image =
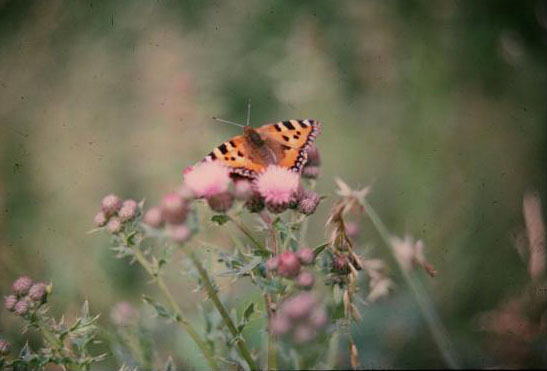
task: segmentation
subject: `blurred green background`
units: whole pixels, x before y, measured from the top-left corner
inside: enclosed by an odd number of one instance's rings
[[[140,269],[113,258],[106,237],[87,234],[102,197],[109,193],[155,202],[180,182],[182,169],[195,162],[228,137],[240,133],[237,128],[212,122],[211,115],[241,122],[245,120],[247,99],[251,99],[253,125],[291,118],[316,118],[324,124],[318,143],[324,161],[318,190],[330,196],[312,218],[312,243],[320,243],[337,175],[354,186],[374,184],[370,199],[394,235],[410,234],[425,241],[429,259],[441,274],[426,283],[464,366],[490,367],[500,364],[477,325],[477,316],[520,290],[529,275],[515,248],[515,237],[523,231],[522,196],[528,190],[538,190],[546,200],[547,3],[543,1],[250,1],[44,1],[0,0],[0,294],[5,295],[16,276],[27,272],[33,279],[53,281],[52,314],[75,316],[83,299],[90,299],[92,312],[103,313],[102,322],[108,324],[110,308],[122,299],[139,306],[141,293],[150,289]],[[363,323],[354,329],[363,367],[438,367],[444,365],[408,291],[402,283],[391,299],[363,309]],[[173,332],[150,319],[151,332],[163,357],[172,354],[181,366],[191,356]],[[0,311],[0,333],[17,346],[23,345],[19,320]],[[378,237],[369,224],[364,223],[360,242],[372,248],[372,256],[383,254]],[[194,294],[174,274],[171,281],[182,303],[192,312]],[[259,293],[240,290],[242,285],[231,287],[228,302]]]

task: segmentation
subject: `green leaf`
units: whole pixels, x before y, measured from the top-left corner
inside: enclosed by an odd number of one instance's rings
[[[228,222],[230,219],[227,215],[221,214],[217,214],[212,217],[211,220],[213,222],[220,226]]]
[[[155,309],[158,316],[171,319],[175,319],[175,318],[164,306],[157,302],[152,298],[148,296],[144,295],[143,294],[142,300],[146,303],[150,305]]]
[[[255,306],[254,302],[251,302],[247,307],[244,312],[244,321],[247,322],[248,322],[255,310]]]
[[[330,243],[325,243],[323,244],[318,246],[313,250],[314,252],[314,256],[316,257],[323,252],[323,251],[329,244]]]

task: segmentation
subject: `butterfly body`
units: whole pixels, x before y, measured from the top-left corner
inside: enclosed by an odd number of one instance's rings
[[[259,173],[265,170],[269,165],[276,165],[287,168],[293,171],[299,172],[307,161],[307,150],[319,133],[320,123],[314,120],[288,120],[266,125],[256,128],[245,126],[242,135],[234,137],[220,145],[205,157],[204,161],[219,161],[230,168],[233,173],[241,176],[253,178]]]

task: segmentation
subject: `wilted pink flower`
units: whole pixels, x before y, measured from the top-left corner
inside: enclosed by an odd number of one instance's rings
[[[47,285],[44,283],[36,283],[30,288],[29,293],[29,298],[35,301],[41,302],[45,300],[47,295]]]
[[[27,295],[33,283],[31,279],[27,276],[25,275],[20,277],[15,281],[13,282],[12,287],[12,288],[16,295],[20,297],[23,296]]]
[[[106,229],[107,227],[108,232],[115,234],[119,233],[122,229],[123,225],[119,218],[117,217],[112,217],[107,224]]]
[[[298,201],[297,210],[301,213],[306,215],[310,215],[314,213],[320,201],[320,196],[315,192],[307,192],[305,196]]]
[[[234,195],[237,199],[241,201],[245,201],[249,199],[252,195],[254,191],[253,192],[252,184],[250,181],[243,179],[236,181],[234,187]]]
[[[187,241],[191,236],[191,231],[189,227],[185,225],[172,225],[174,226],[169,226],[168,233],[172,240],[178,243],[182,243]]]
[[[278,274],[284,277],[294,277],[299,273],[300,269],[300,262],[295,253],[289,251],[285,251],[279,255],[278,260],[279,258],[279,265],[277,269]]]
[[[105,196],[102,201],[102,210],[105,214],[108,217],[114,214],[121,208],[122,202],[120,198],[116,195],[112,194]]]
[[[103,211],[101,211],[95,216],[94,220],[94,224],[98,227],[102,227],[107,224],[108,219]]]
[[[313,263],[315,258],[315,254],[312,248],[306,247],[307,248],[303,248],[296,251],[296,255],[300,261],[303,265],[309,265]]]
[[[128,221],[132,219],[136,216],[138,208],[138,206],[137,202],[131,199],[129,199],[124,201],[118,213],[118,215],[122,222],[124,222]]]
[[[14,295],[10,295],[4,298],[4,305],[7,310],[12,312],[15,310],[15,306],[17,302],[17,297]]]
[[[188,206],[187,201],[182,198],[182,196],[174,192],[170,192],[163,197],[161,205],[162,213],[162,218],[169,223],[174,224],[178,224],[184,222],[187,216],[188,210]]]
[[[299,176],[298,174],[280,166],[270,165],[265,171],[258,176],[255,182],[255,188],[265,200],[266,204],[270,211],[274,212],[278,212],[282,211],[288,207],[290,202],[294,200],[299,184]]]
[[[203,162],[193,167],[190,171],[185,174],[184,179],[185,184],[190,188],[196,197],[209,197],[228,191],[228,188],[231,181],[228,168],[217,162],[213,161],[214,162]]]
[[[30,302],[28,298],[23,298],[16,303],[15,308],[15,313],[16,313],[21,316],[23,316],[28,313],[30,305]]]
[[[5,356],[9,355],[10,351],[11,351],[11,347],[7,340],[3,339],[0,339],[0,356]]]
[[[113,308],[110,314],[110,317],[113,323],[118,326],[126,326],[130,325],[135,322],[138,318],[138,313],[133,307],[130,303],[123,301],[125,302],[118,302]]]
[[[310,289],[313,287],[314,283],[314,279],[313,274],[307,271],[303,271],[299,273],[299,274],[296,278],[296,283],[298,287],[305,289]]]
[[[219,193],[209,197],[207,197],[207,201],[209,206],[212,210],[216,212],[223,213],[227,212],[232,206],[234,201],[234,197],[231,193],[227,192],[222,192],[224,193]]]
[[[151,227],[156,228],[160,227],[163,221],[162,216],[162,210],[158,207],[153,207],[146,212],[143,218],[144,223],[150,226]]]

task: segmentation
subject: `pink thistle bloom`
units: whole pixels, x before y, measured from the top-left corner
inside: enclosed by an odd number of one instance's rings
[[[227,191],[231,181],[228,168],[217,162],[204,162],[197,165],[185,173],[184,181],[186,185],[193,193],[197,197],[203,197],[207,198]]]
[[[270,165],[264,172],[259,175],[255,182],[256,189],[265,200],[267,204],[278,205],[287,205],[294,200],[299,184],[299,176],[298,174],[280,166]]]

